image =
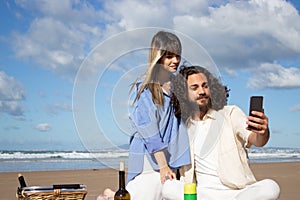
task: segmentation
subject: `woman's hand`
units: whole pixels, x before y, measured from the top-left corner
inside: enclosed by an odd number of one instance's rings
[[[154,156],[157,162],[160,169],[160,173],[161,183],[164,184],[167,179],[174,180],[172,179],[176,179],[176,175],[169,167],[167,163],[165,155],[163,151],[159,151],[154,153]]]
[[[167,165],[161,168],[160,169],[160,173],[161,183],[164,184],[166,180],[170,179],[171,180],[176,179],[176,175]]]

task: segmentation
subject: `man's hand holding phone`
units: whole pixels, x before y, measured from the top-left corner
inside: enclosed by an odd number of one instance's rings
[[[256,146],[264,146],[267,142],[269,138],[270,132],[269,134],[268,121],[268,117],[264,114],[263,105],[263,97],[261,96],[252,96],[250,100],[250,106],[248,119],[247,123],[248,125],[247,129],[252,131],[252,133],[249,137],[248,140],[250,144],[254,144]]]
[[[247,125],[248,123],[248,125],[247,129],[257,133],[263,134],[268,128],[268,119],[266,115],[264,114],[263,105],[263,97],[261,96],[252,96],[250,99],[250,104],[248,120]]]

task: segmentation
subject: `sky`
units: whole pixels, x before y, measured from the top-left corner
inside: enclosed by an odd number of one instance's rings
[[[1,0],[0,6],[0,150],[96,150],[108,148],[116,148],[129,142],[130,124],[128,117],[132,96],[129,92],[130,84],[146,69],[147,55],[152,36],[159,30],[165,30],[173,32],[181,39],[183,48],[182,60],[192,64],[204,66],[211,70],[230,89],[229,104],[239,106],[247,115],[250,96],[259,95],[264,96],[264,108],[269,120],[271,137],[266,147],[285,147],[300,148],[300,131],[297,126],[300,118],[300,6],[299,0],[239,0],[190,0],[183,4],[181,0],[144,1],[130,0],[93,1],[65,0]]]

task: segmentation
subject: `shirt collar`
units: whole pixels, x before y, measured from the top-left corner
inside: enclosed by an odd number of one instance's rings
[[[170,97],[170,93],[169,95],[162,87],[162,91],[164,95]],[[171,94],[171,91],[170,92]]]
[[[215,119],[216,119],[216,117],[217,111],[212,109],[209,109],[204,117],[204,120],[208,118]]]
[[[212,120],[216,119],[216,117],[217,111],[212,109],[209,109],[205,115],[202,121],[204,121],[208,119],[214,119]],[[196,121],[191,118],[189,118],[189,122],[193,124],[194,124],[198,121]]]

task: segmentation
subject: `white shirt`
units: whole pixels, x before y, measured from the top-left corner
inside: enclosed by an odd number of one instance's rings
[[[218,156],[216,147],[217,143],[217,140],[215,144],[216,145],[213,145],[206,155],[201,155],[201,151],[203,147],[203,145],[206,139],[208,134],[207,130],[211,123],[211,120],[208,120],[204,121],[194,121],[195,126],[197,134],[196,134],[194,142],[194,147],[195,165],[196,175],[200,173],[202,174],[206,174],[218,176],[216,171],[217,167],[217,160]]]
[[[194,161],[195,173],[198,186],[209,187],[213,186],[222,189],[226,189],[220,179],[220,167],[224,165],[224,157],[222,156],[222,161],[220,164],[219,153],[224,153],[231,151],[231,148],[235,148],[232,144],[225,142],[225,139],[235,143],[232,133],[237,136],[238,135],[243,141],[247,143],[250,132],[246,130],[246,117],[241,110],[234,106],[225,106],[224,109],[218,111],[210,110],[208,112],[204,117],[202,121],[198,121],[192,120],[188,129],[190,140],[192,155]],[[231,161],[231,155],[226,160],[226,166],[231,163],[234,165]],[[228,139],[229,135],[233,139]],[[220,139],[223,138],[221,145]],[[236,170],[232,173],[238,172]],[[222,175],[224,171],[222,170]]]

